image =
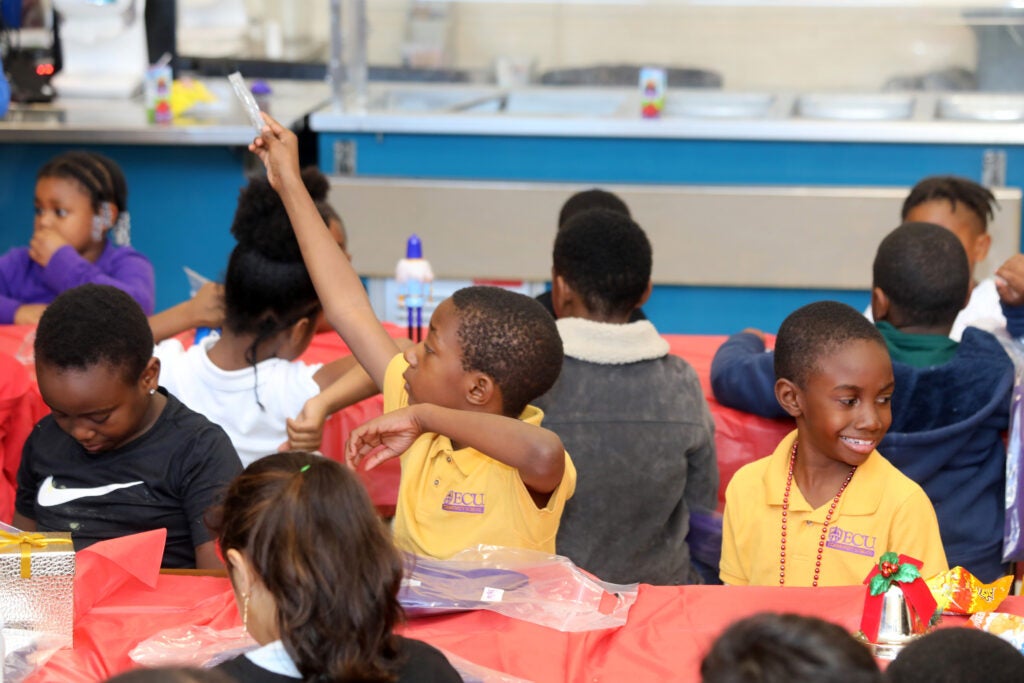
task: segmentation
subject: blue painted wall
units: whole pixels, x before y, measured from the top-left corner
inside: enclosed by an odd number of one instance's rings
[[[318,143],[321,169],[329,174],[333,166],[333,145],[338,140],[356,141],[357,176],[571,182],[584,184],[629,183],[724,185],[841,185],[910,186],[926,175],[954,174],[980,180],[984,151],[994,146],[643,139],[372,134],[320,134]],[[751,326],[774,332],[787,314],[804,303],[825,298],[838,299],[863,310],[870,300],[867,291],[759,289],[715,287],[657,286],[645,310],[661,331],[671,333],[722,334]],[[1007,147],[1007,185],[1024,187],[1024,148]]]
[[[239,190],[246,182],[243,168],[248,151],[238,148],[204,146],[178,147],[174,146],[2,144],[0,148],[0,250],[26,245],[32,234],[35,177],[38,169],[53,156],[70,149],[88,149],[105,154],[119,163],[126,174],[128,186],[128,205],[132,218],[132,245],[153,261],[157,280],[157,309],[161,310],[186,298],[190,292],[181,267],[186,265],[212,278],[220,279],[234,241],[229,232]]]

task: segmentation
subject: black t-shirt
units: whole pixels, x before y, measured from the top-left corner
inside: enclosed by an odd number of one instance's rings
[[[71,532],[76,551],[102,540],[159,528],[168,529],[162,567],[195,568],[195,547],[212,539],[203,519],[207,509],[216,503],[228,483],[243,470],[238,455],[222,428],[188,408],[161,388],[168,401],[152,427],[138,438],[114,450],[93,454],[86,452],[77,441],[61,429],[51,415],[41,419],[27,439],[17,477],[16,511],[37,523],[37,530]]]
[[[421,641],[398,637],[399,656],[406,659],[401,669],[396,683],[462,683],[462,679],[440,651],[428,644]],[[215,667],[240,683],[294,683],[297,679],[265,670],[256,665],[243,654]]]

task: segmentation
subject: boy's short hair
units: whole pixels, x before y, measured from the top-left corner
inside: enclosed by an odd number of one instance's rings
[[[813,617],[790,614],[761,613],[735,622],[719,636],[701,664],[702,683],[874,683],[882,680],[881,674],[869,650],[838,625]]]
[[[873,286],[882,290],[897,310],[903,325],[951,325],[966,302],[971,282],[970,266],[963,245],[954,233],[938,225],[927,223],[905,223],[888,234],[879,245],[873,264]]]
[[[137,302],[122,290],[106,285],[87,284],[64,291],[45,309],[37,328],[34,349],[36,362],[46,364],[61,370],[84,370],[106,362],[110,367],[122,369],[125,381],[131,383],[139,378],[153,355],[154,339],[146,316]]]
[[[461,347],[462,365],[465,370],[483,372],[493,379],[502,392],[504,415],[518,417],[528,403],[548,391],[557,379],[563,362],[562,342],[553,318],[534,298],[497,287],[474,286],[456,291],[451,298],[459,317],[458,337]]]
[[[820,301],[803,306],[792,313],[784,320],[777,335],[774,353],[774,368],[777,379],[788,379],[803,389],[810,374],[818,371],[818,360],[852,341],[871,340],[887,349],[884,339],[878,329],[860,313],[846,304],[834,301]]]
[[[925,177],[913,187],[903,203],[901,218],[905,221],[909,212],[914,208],[929,201],[940,200],[948,201],[954,209],[961,203],[979,218],[983,232],[987,230],[988,223],[993,217],[998,204],[992,192],[987,188],[967,178],[949,175]]]
[[[630,218],[630,210],[623,200],[613,193],[597,188],[588,189],[574,194],[567,199],[561,208],[558,221],[559,230],[563,229],[570,219],[581,213],[595,209],[604,209],[617,212]]]
[[[909,643],[888,667],[885,678],[893,683],[935,683],[969,681],[984,681],[988,683],[1018,683],[1024,680],[1024,656],[1009,643],[997,636],[975,628],[949,628],[937,630]]]
[[[589,310],[602,315],[629,313],[636,308],[647,289],[652,267],[652,252],[650,243],[644,231],[626,214],[604,209],[594,209],[574,216],[557,234],[553,251],[554,272],[563,278],[582,299]]]

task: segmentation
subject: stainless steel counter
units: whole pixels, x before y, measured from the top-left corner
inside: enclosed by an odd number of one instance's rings
[[[596,88],[528,88],[508,91],[486,86],[392,85],[373,84],[366,113],[344,112],[328,106],[310,115],[310,127],[317,132],[650,138],[1016,145],[1024,142],[1024,94],[930,93],[740,93],[724,91],[670,91],[662,117],[655,119],[641,118],[639,93],[632,89]]]
[[[49,104],[25,105],[12,104],[7,116],[0,120],[0,142],[17,143],[38,143],[237,146],[251,143],[255,133],[230,89],[227,79],[204,79],[204,84],[218,98],[216,103],[202,104],[171,124],[153,124],[148,122],[142,97],[126,100],[59,99]],[[273,92],[270,102],[271,113],[288,126],[295,124],[308,113],[325,105],[330,95],[326,83],[305,81],[269,81]]]

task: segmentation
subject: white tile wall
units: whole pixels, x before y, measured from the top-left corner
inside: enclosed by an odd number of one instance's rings
[[[662,2],[595,4],[548,2],[451,2],[453,24],[450,55],[453,66],[486,69],[497,56],[533,57],[540,71],[552,67],[624,62],[705,67],[721,72],[729,89],[877,89],[891,76],[913,74],[955,66],[974,68],[975,37],[956,8],[891,8],[723,6]],[[409,0],[368,0],[371,63],[398,63]],[[302,0],[311,3],[310,17],[316,34],[327,37],[328,0]],[[249,0],[251,5],[292,0]]]

